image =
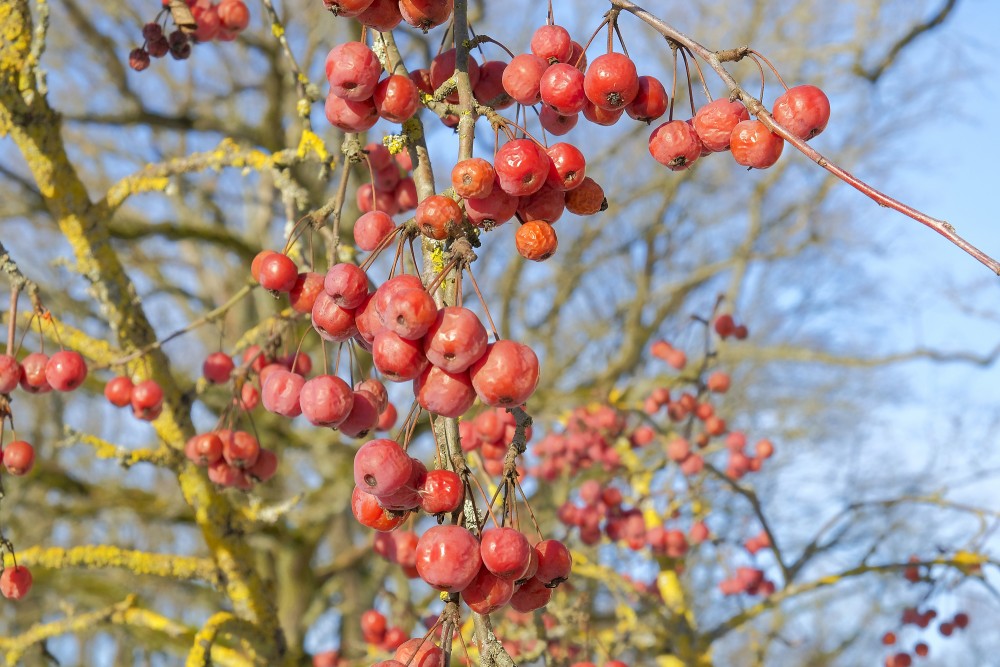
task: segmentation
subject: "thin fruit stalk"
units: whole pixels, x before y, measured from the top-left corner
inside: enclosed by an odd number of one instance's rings
[[[455,75],[459,100],[459,151],[457,161],[472,158],[475,120],[472,89],[468,74],[468,50],[467,0],[455,0],[454,12],[456,69]],[[514,663],[494,634],[488,617],[470,611],[473,615],[477,643],[480,649],[482,667],[514,667]],[[453,457],[464,457],[461,446],[457,419],[438,417],[435,421],[435,436],[444,465],[450,468]],[[428,159],[422,131],[417,131],[418,139],[416,149],[418,162],[414,170],[414,179],[420,200],[435,194],[433,176],[429,164],[419,164]],[[425,276],[431,281],[442,267],[441,254],[445,244],[425,237],[421,238]],[[444,280],[434,296],[438,307],[454,306],[454,280],[461,280],[460,269]],[[466,498],[464,510],[466,528],[478,532],[476,512],[470,500]],[[446,665],[450,664],[450,642],[446,638],[442,643]]]

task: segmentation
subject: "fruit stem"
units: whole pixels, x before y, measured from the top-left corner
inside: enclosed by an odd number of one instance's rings
[[[775,76],[780,84],[782,85],[783,89],[787,91],[788,87],[774,65],[768,58],[758,51],[754,49],[749,49],[748,53],[761,59],[765,63]]]
[[[581,54],[578,59],[573,65],[577,67],[585,56],[586,52],[596,37],[608,22],[608,14],[605,14],[600,24],[596,28],[588,40],[583,46]]]
[[[682,47],[679,50],[684,66],[687,85],[692,119],[696,113],[691,72],[687,56],[687,50]],[[694,60],[693,55],[692,58]]]
[[[8,316],[9,316],[8,328],[6,346],[6,353],[12,356],[14,353],[14,347],[16,336],[16,315],[20,290],[17,285],[12,285],[10,291],[10,304]]]
[[[349,181],[350,171],[349,162],[345,160],[342,165],[342,171],[337,192],[334,199],[331,203],[333,209],[332,232],[332,237],[328,252],[328,267],[334,264],[339,256],[340,232],[342,213]]]
[[[625,42],[619,26],[616,20],[614,20],[612,23],[620,45],[624,54],[624,55],[629,56]],[[616,13],[615,19],[618,18]]]
[[[750,54],[749,57],[759,69],[761,85],[760,90],[760,94],[759,98],[762,100],[764,96],[765,92],[766,80],[765,82],[766,76],[761,63],[753,54]]]
[[[159,349],[165,344],[183,335],[219,318],[254,290],[255,285],[247,284],[221,305],[185,326],[133,352],[102,365],[93,367],[92,370],[101,370],[109,367],[123,365],[132,360],[143,357],[152,351]]]
[[[483,308],[490,325],[495,341],[499,341],[501,337],[496,327],[489,310],[472,271],[471,266],[465,266],[469,273],[470,280]]]

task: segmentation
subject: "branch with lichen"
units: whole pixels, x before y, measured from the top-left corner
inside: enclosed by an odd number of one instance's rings
[[[136,599],[134,595],[130,595],[125,600],[103,609],[71,616],[55,621],[37,624],[21,635],[7,638],[0,638],[0,650],[4,651],[5,663],[10,666],[21,664],[25,652],[51,638],[63,635],[92,631],[95,626],[109,622],[132,606]]]
[[[107,218],[131,196],[141,193],[163,191],[169,186],[171,177],[208,170],[218,171],[225,168],[248,168],[257,171],[290,166],[296,162],[296,151],[288,149],[271,154],[256,148],[243,146],[226,137],[213,150],[168,160],[161,163],[148,165],[112,185],[98,205]]]
[[[37,624],[21,635],[10,637],[0,637],[0,649],[3,653],[5,664],[11,666],[22,664],[24,656],[28,651],[50,639],[67,634],[86,635],[105,627],[120,628],[126,632],[137,630],[155,633],[175,642],[191,642],[196,634],[193,629],[150,610],[136,606],[136,596],[130,595],[122,601],[100,610],[70,616],[58,620]],[[211,664],[220,667],[245,667],[253,663],[233,649],[216,645],[211,650]]]
[[[221,611],[214,614],[194,636],[192,648],[185,662],[186,667],[209,667],[213,664],[213,652],[220,638],[238,639],[246,655],[242,656],[244,665],[267,665],[254,650],[254,645],[259,642],[255,626],[233,616],[230,612]]]
[[[701,640],[704,646],[709,646],[729,632],[739,627],[788,599],[835,585],[845,580],[871,574],[903,571],[910,568],[941,566],[955,569],[964,574],[978,572],[986,565],[1000,566],[1000,561],[993,560],[984,555],[965,551],[960,551],[949,555],[943,555],[936,558],[874,564],[862,563],[837,573],[819,577],[811,581],[786,587],[763,600],[737,613],[702,635]]]
[[[96,364],[108,364],[119,354],[113,347],[105,341],[96,338],[75,327],[66,324],[49,311],[44,311],[39,328],[39,334],[48,340],[79,352],[86,358]],[[18,321],[21,326],[28,326],[35,315],[26,312],[18,316]]]
[[[0,133],[10,135],[23,156],[45,204],[69,244],[79,272],[91,283],[89,289],[118,344],[126,353],[149,346],[158,339],[110,238],[106,223],[110,212],[108,202],[119,204],[127,194],[147,187],[151,182],[161,187],[170,170],[157,172],[155,167],[113,191],[111,199],[95,206],[67,153],[62,137],[60,118],[43,94],[21,75],[27,67],[32,30],[32,16],[26,0],[6,1],[0,27],[5,37],[0,48]],[[185,501],[193,508],[197,524],[221,574],[220,579],[236,616],[255,625],[269,655],[277,661],[287,653],[271,593],[254,568],[251,548],[233,528],[235,517],[232,505],[194,465],[184,465],[177,475]],[[189,408],[170,369],[169,361],[159,348],[148,352],[139,374],[157,381],[164,393],[164,411],[153,423],[160,440],[179,451],[193,431]],[[302,151],[316,152],[315,143],[303,136]],[[255,153],[243,155],[251,168]]]
[[[85,545],[67,549],[56,547],[34,547],[17,551],[17,564],[51,570],[59,570],[76,568],[97,570],[106,569],[122,569],[137,575],[158,577],[180,581],[201,581],[216,587],[220,585],[219,573],[215,565],[210,559],[161,553],[153,553],[124,549],[108,545]],[[7,554],[4,559],[5,567],[13,564],[12,555]]]
[[[307,127],[302,133],[298,146],[271,153],[252,147],[244,146],[229,138],[223,139],[215,149],[149,165],[115,183],[97,204],[99,215],[107,219],[131,196],[142,193],[165,191],[169,185],[171,177],[210,170],[219,171],[225,168],[249,169],[259,172],[270,169],[283,170],[314,157],[325,166],[332,166],[332,158],[323,140]]]
[[[286,37],[284,25],[273,5],[272,0],[262,0],[271,23],[271,31],[281,47],[283,53],[289,64],[299,94],[299,98],[296,108],[298,114],[307,129],[311,130],[310,115],[309,111],[312,103],[324,99],[319,90],[302,71],[293,53]]]
[[[153,222],[119,215],[108,222],[109,230],[112,237],[119,240],[135,240],[153,237],[160,237],[175,241],[194,241],[214,244],[236,253],[245,260],[251,260],[260,248],[234,231],[225,227],[203,224],[179,222]]]
[[[0,273],[6,274],[13,290],[26,293],[31,301],[35,309],[39,311],[43,309],[39,294],[39,289],[36,283],[27,278],[21,271],[8,250],[0,240]]]
[[[138,463],[149,463],[161,467],[172,468],[177,466],[182,458],[179,451],[164,445],[154,448],[130,449],[117,445],[95,435],[78,431],[68,426],[64,426],[64,437],[56,446],[83,444],[91,447],[94,451],[95,456],[100,459],[117,461],[121,466],[128,468]]]

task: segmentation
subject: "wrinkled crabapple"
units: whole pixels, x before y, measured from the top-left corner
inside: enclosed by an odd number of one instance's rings
[[[757,120],[746,120],[737,124],[732,131],[730,143],[730,150],[735,161],[743,166],[759,169],[768,168],[777,162],[783,150],[784,140],[778,135],[772,132],[761,122]]]
[[[661,124],[651,133],[648,144],[649,151],[654,159],[674,171],[687,170],[702,155],[703,147],[697,133],[688,121],[674,120]]]
[[[774,103],[772,114],[775,121],[787,129],[793,135],[802,140],[808,140],[822,132],[828,123],[831,111],[829,100],[823,91],[817,87],[807,84],[790,88],[777,98]]]

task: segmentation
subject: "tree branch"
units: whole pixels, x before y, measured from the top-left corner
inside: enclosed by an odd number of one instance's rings
[[[777,134],[811,160],[844,182],[858,190],[881,206],[890,208],[934,230],[1000,276],[1000,263],[960,236],[950,223],[932,217],[885,194],[841,168],[800,139],[775,122],[770,113],[762,102],[742,88],[727,70],[723,67],[719,52],[714,52],[629,0],[612,0],[612,5],[634,15],[668,39],[683,46],[709,64],[730,90],[731,96],[742,101],[750,113],[758,118],[768,129]]]
[[[913,26],[907,33],[893,44],[882,58],[874,66],[867,68],[859,61],[854,64],[853,69],[854,73],[864,78],[872,83],[876,83],[889,68],[894,65],[901,52],[923,34],[941,25],[957,5],[957,0],[946,0],[940,9],[924,22]]]
[[[36,566],[44,569],[57,570],[74,568],[91,569],[123,569],[138,575],[154,576],[181,581],[203,581],[215,587],[221,585],[216,565],[209,559],[168,554],[160,554],[124,549],[108,545],[85,545],[67,549],[56,547],[45,548],[34,547],[17,552],[18,565]],[[7,554],[4,559],[5,567],[14,564],[11,555]]]

